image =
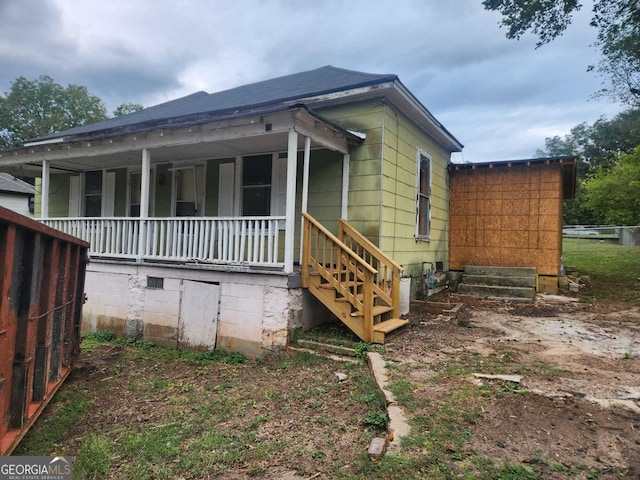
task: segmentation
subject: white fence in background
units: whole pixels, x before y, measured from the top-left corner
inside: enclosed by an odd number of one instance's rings
[[[562,227],[563,238],[568,239],[576,239],[578,247],[581,239],[616,243],[627,246],[633,246],[640,245],[640,226],[595,226],[570,225]]]
[[[39,220],[44,224],[86,241],[91,245],[89,255],[95,257],[179,261],[219,264],[237,264],[274,267],[282,267],[284,254],[280,252],[280,224],[284,223],[285,216],[273,217],[183,217],[151,218],[143,219],[134,217],[74,218],[51,218]]]

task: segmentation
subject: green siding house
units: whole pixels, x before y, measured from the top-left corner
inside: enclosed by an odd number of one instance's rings
[[[35,217],[44,223],[91,242],[83,323],[84,332],[107,330],[123,336],[138,336],[163,345],[197,349],[224,348],[261,356],[285,348],[291,331],[334,313],[365,341],[384,341],[384,334],[402,325],[399,306],[400,277],[420,276],[425,261],[447,269],[449,200],[448,167],[451,153],[460,151],[462,146],[394,75],[362,73],[328,66],[211,94],[200,92],[123,116],[31,140],[22,147],[0,152],[0,171],[37,176]]]

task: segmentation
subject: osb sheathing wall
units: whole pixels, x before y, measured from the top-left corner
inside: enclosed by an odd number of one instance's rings
[[[558,275],[560,271],[562,200],[561,165],[530,164],[526,165],[499,166],[453,170],[451,174],[450,255],[450,270],[463,270],[466,265],[515,266],[536,267],[538,275]]]

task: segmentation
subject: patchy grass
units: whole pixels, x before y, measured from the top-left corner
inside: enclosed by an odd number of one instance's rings
[[[285,359],[251,360],[238,353],[220,352],[195,353],[169,350],[138,342],[127,342],[95,335],[84,340],[90,351],[88,363],[72,375],[16,451],[17,455],[67,454],[74,459],[74,479],[120,478],[127,479],[223,478],[228,471],[250,476],[293,469],[306,478],[321,470],[332,478],[349,478],[344,464],[366,463],[366,448],[373,437],[383,435],[388,421],[384,400],[363,362],[343,364],[304,353]],[[348,380],[337,382],[335,371],[345,372]]]
[[[66,388],[63,386],[50,402],[47,411],[55,410],[56,415],[43,415],[34,425],[29,432],[14,451],[13,455],[43,455],[43,452],[50,452],[55,450],[58,442],[64,439],[69,430],[86,416],[93,403],[93,399],[84,392]],[[62,454],[69,454],[65,451],[57,451]]]
[[[612,300],[625,301],[640,305],[640,246],[624,246],[612,243],[586,239],[563,239],[563,258],[565,266],[570,269],[576,270],[582,275],[588,275],[591,279],[586,288],[581,290],[581,298],[587,301],[601,301]]]

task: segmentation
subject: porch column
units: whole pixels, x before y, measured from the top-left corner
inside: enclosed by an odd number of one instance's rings
[[[344,154],[343,159],[342,186],[341,214],[341,216],[344,220],[348,220],[348,204],[349,182],[350,158],[350,154]]]
[[[286,210],[285,231],[284,273],[293,273],[294,247],[295,211],[296,187],[297,165],[297,140],[298,134],[291,128],[288,135],[287,168]]]
[[[303,164],[303,174],[302,197],[301,212],[302,214],[307,213],[308,206],[309,176],[310,154],[311,137],[305,137],[304,161]],[[304,233],[302,227],[302,220],[301,223],[300,246],[300,263],[302,263],[302,253],[304,238]]]
[[[141,187],[140,200],[140,225],[138,239],[138,244],[137,261],[141,263],[145,250],[145,246],[147,235],[147,223],[145,219],[148,218],[149,209],[150,175],[150,153],[145,147],[142,151]]]
[[[150,153],[145,147],[142,151],[142,162],[141,181],[140,218],[147,218],[149,213],[150,174]]]
[[[43,160],[42,167],[42,174],[41,197],[41,218],[49,218],[49,201],[50,179],[50,160]]]

